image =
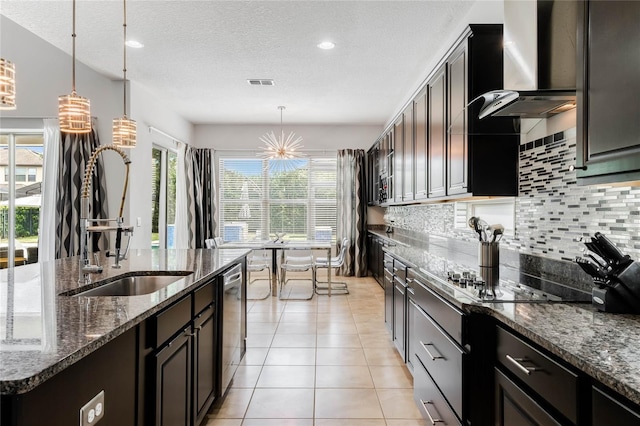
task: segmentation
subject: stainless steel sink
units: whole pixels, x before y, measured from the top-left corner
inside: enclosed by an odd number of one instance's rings
[[[176,271],[169,275],[162,275],[158,274],[150,275],[128,275],[100,285],[94,288],[84,291],[69,295],[86,297],[101,296],[132,296],[148,294],[155,292],[193,273],[189,271]]]

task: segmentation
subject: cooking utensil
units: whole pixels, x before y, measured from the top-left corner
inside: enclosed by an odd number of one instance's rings
[[[597,231],[592,239],[592,240],[600,249],[603,255],[610,265],[616,269],[628,266],[632,261],[629,255],[625,255],[603,234]]]
[[[481,233],[482,233],[481,237],[481,241],[488,241],[487,234],[487,230],[489,227],[488,223],[484,220],[479,218],[478,219],[477,223]]]
[[[489,225],[488,232],[491,237],[491,242],[495,242],[499,241],[504,233],[504,226],[500,224],[495,224],[490,226]]]
[[[473,216],[469,218],[468,223],[469,227],[470,227],[477,233],[479,237],[479,241],[483,241],[482,237],[482,231],[480,230],[479,223],[479,218]]]
[[[588,274],[594,278],[596,278],[607,281],[607,274],[603,271],[592,261],[588,259],[581,257],[576,257],[575,262]]]

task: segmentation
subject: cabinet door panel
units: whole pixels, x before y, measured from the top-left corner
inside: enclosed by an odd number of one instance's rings
[[[403,190],[404,164],[404,123],[402,115],[394,125],[394,130],[393,134],[394,138],[394,163],[393,200],[397,203],[402,202]]]
[[[413,118],[414,112],[413,103],[410,104],[403,113],[404,121],[404,158],[403,165],[404,169],[403,186],[403,201],[412,201],[414,198],[414,191],[413,187],[414,179],[413,175],[414,171],[414,122]]]
[[[393,340],[397,349],[402,357],[403,360],[406,360],[405,351],[405,290],[404,285],[396,280],[394,284],[394,320],[393,325],[394,331],[393,336]]]
[[[163,349],[156,354],[156,397],[155,422],[156,426],[189,425],[191,418],[191,370],[192,342],[188,328],[184,333],[180,334]]]
[[[608,182],[637,179],[638,175],[624,177],[625,173],[640,173],[640,105],[638,98],[640,92],[640,81],[637,76],[640,65],[638,47],[640,43],[640,2],[628,1],[590,1],[580,4],[584,9],[580,41],[584,46],[579,49],[580,57],[578,63],[584,63],[584,70],[579,69],[578,82],[578,119],[577,164],[587,166],[586,170],[578,170],[578,178],[605,176],[601,181]],[[585,181],[582,183],[594,183],[598,181]]]
[[[593,400],[592,404],[593,418],[592,424],[597,425],[614,424],[617,426],[632,426],[640,424],[640,411],[635,407],[635,411],[619,402],[614,399],[597,388],[592,387],[592,396]]]
[[[423,199],[427,197],[427,94],[424,90],[415,100],[414,111],[414,135],[415,145],[414,162],[415,166],[414,185],[414,199]]]
[[[560,426],[558,422],[518,386],[497,369],[495,369],[495,426]]]
[[[443,66],[429,83],[429,104],[428,109],[429,113],[428,118],[429,129],[428,136],[428,197],[438,197],[446,195],[445,167],[446,163],[446,68]]]
[[[195,424],[200,424],[216,394],[214,394],[216,382],[216,324],[213,304],[195,319],[194,325],[196,329],[194,351],[194,415],[196,419]]]
[[[467,193],[468,171],[468,157],[466,111],[467,97],[467,52],[466,47],[464,43],[459,50],[454,53],[448,64],[448,92],[449,96],[448,133],[448,150],[447,154],[448,186],[447,194]]]

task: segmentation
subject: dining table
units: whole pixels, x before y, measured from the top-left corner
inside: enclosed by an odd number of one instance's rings
[[[328,274],[327,284],[328,286],[327,295],[331,297],[331,268],[332,246],[332,241],[324,240],[243,240],[241,241],[226,241],[216,247],[221,249],[230,248],[242,248],[256,250],[270,250],[272,263],[270,283],[271,287],[271,295],[275,297],[278,292],[278,273],[277,275],[278,265],[277,260],[279,256],[283,254],[285,250],[327,250]],[[314,281],[314,293],[316,283]]]

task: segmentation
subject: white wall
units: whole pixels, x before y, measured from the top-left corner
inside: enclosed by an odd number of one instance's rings
[[[411,85],[402,103],[397,106],[394,113],[383,127],[387,128],[391,123],[395,122],[398,114],[405,109],[410,100],[414,99],[440,61],[454,44],[465,30],[469,24],[502,24],[504,20],[503,0],[476,0],[467,14],[463,19],[457,20],[451,23],[450,34],[443,44],[440,50],[433,55],[433,60],[427,65],[422,76]]]
[[[33,128],[34,120],[49,117],[57,117],[57,97],[71,92],[71,57],[62,51],[0,14],[0,55],[16,64],[16,96],[17,110],[1,112],[1,123],[9,123],[13,127],[19,127],[22,123],[29,128]],[[138,122],[138,146],[128,152],[132,162],[130,169],[129,190],[123,216],[126,224],[134,224],[137,217],[142,219],[143,226],[135,230],[131,248],[149,248],[151,238],[151,145],[155,137],[149,133],[148,126],[156,127],[189,144],[193,136],[193,125],[171,111],[170,106],[165,104],[141,85],[131,83],[129,97],[129,117]],[[98,118],[98,134],[102,145],[112,144],[112,119],[122,116],[122,81],[113,81],[81,63],[76,62],[76,89],[78,94],[91,99],[91,115]],[[105,163],[110,217],[117,217],[124,180],[124,169],[120,157],[111,151],[106,151],[103,156]]]
[[[143,226],[135,228],[131,246],[135,248],[149,248],[151,240],[151,206],[152,200],[151,163],[152,147],[154,143],[174,150],[173,138],[184,143],[188,143],[193,140],[193,125],[181,117],[171,112],[170,106],[139,84],[131,82],[131,117],[137,121],[138,130],[137,135],[137,147],[130,152],[132,162],[131,171],[129,203],[130,208],[125,214],[125,223],[136,224],[139,217]],[[150,126],[172,136],[170,138],[155,131],[150,131]]]
[[[286,137],[291,131],[303,138],[303,150],[324,150],[333,153],[339,149],[349,148],[354,149],[369,149],[383,130],[381,126],[369,125],[287,125],[285,118],[283,128]],[[219,150],[257,150],[264,144],[258,139],[266,133],[272,131],[277,135],[280,130],[280,125],[278,121],[271,125],[226,125],[200,124],[195,126],[194,145],[201,148],[213,148]]]

